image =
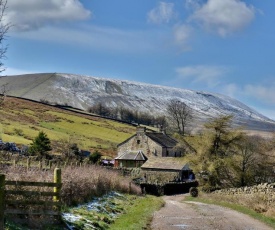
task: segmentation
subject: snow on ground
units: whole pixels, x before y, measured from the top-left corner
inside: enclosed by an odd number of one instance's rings
[[[152,108],[158,108],[155,112],[156,114],[165,113],[165,106],[168,101],[175,98],[184,102],[196,111],[196,113],[204,116],[211,117],[228,114],[233,115],[237,119],[255,120],[265,122],[272,122],[271,120],[240,102],[234,99],[224,95],[205,92],[201,92],[184,89],[149,84],[124,80],[118,80],[103,78],[69,74],[57,74],[58,76],[55,87],[65,92],[79,102],[74,104],[80,104],[84,107],[83,103],[87,103],[86,108],[101,100],[109,105],[122,105],[137,110],[147,112],[152,112]]]

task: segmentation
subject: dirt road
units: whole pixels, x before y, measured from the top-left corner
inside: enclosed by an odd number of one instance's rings
[[[184,201],[184,195],[178,195],[174,196],[165,196],[164,199],[166,203],[164,207],[154,214],[153,220],[151,224],[151,230],[172,230],[176,229],[197,230],[242,230],[271,230],[273,229],[258,221],[248,216],[230,209],[214,205],[205,204],[197,202],[192,202]]]

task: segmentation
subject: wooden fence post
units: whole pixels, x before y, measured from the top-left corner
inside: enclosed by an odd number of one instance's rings
[[[31,159],[27,158],[27,172],[30,168],[30,160]]]
[[[131,182],[129,182],[129,195],[131,192]]]
[[[54,183],[59,183],[60,185],[62,181],[61,180],[61,169],[59,168],[55,168],[54,173]],[[59,201],[60,199],[60,195],[61,187],[59,186],[55,187],[54,188],[54,192],[59,193],[53,197],[54,202],[55,201]]]
[[[5,206],[4,202],[5,190],[5,175],[1,174],[0,175],[0,229],[4,229],[4,210]]]

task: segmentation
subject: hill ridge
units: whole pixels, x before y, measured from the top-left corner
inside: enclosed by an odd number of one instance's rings
[[[235,118],[235,123],[255,129],[261,129],[275,131],[275,122],[239,101],[224,95],[220,94],[203,91],[197,91],[166,86],[157,85],[132,81],[95,77],[83,75],[60,73],[41,73],[39,74],[33,74],[9,76],[1,79],[0,84],[8,83],[10,87],[9,95],[18,96],[22,95],[23,90],[25,92],[24,97],[38,101],[43,100],[58,104],[66,104],[73,107],[85,110],[96,103],[101,103],[111,107],[125,107],[129,109],[156,114],[165,114],[165,106],[168,101],[175,98],[184,102],[193,109],[197,122],[202,123],[207,119],[213,117],[232,114]]]

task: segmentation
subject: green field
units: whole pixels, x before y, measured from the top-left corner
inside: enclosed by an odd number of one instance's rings
[[[4,104],[0,110],[0,138],[5,142],[14,142],[17,144],[30,144],[37,135],[39,131],[43,131],[47,134],[51,141],[60,140],[73,142],[78,144],[79,147],[83,149],[91,149],[98,148],[108,150],[115,150],[117,144],[123,141],[135,133],[135,127],[118,122],[86,114],[80,114],[73,111],[66,111],[53,106],[49,106],[21,99],[7,98]]]

